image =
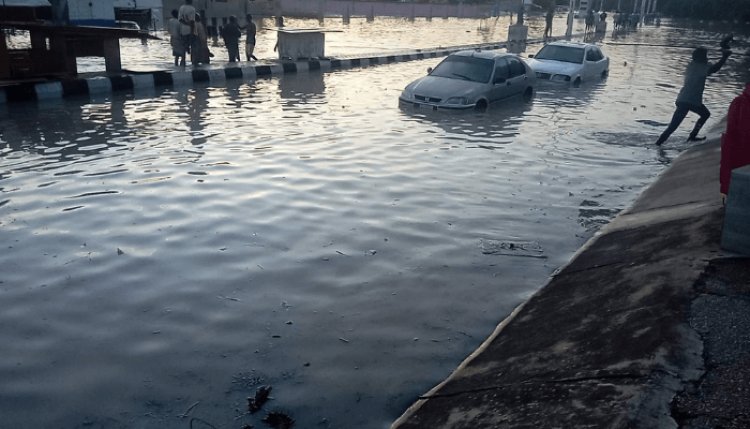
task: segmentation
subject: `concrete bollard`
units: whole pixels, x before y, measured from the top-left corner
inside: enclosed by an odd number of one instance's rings
[[[528,26],[524,25],[510,25],[508,32],[508,38],[507,51],[513,53],[520,53],[525,51],[527,42],[528,32]]]
[[[750,255],[750,165],[738,168],[732,171],[728,196],[725,210],[725,214],[722,232],[721,247],[726,250],[745,255]]]

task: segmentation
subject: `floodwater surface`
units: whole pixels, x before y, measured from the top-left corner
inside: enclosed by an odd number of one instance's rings
[[[416,398],[447,376],[513,309],[541,287],[597,229],[630,204],[682,149],[694,117],[690,117],[662,149],[652,144],[670,118],[690,50],[679,46],[718,41],[720,33],[665,25],[614,39],[607,35],[602,48],[612,58],[610,78],[579,87],[544,86],[528,104],[519,100],[481,113],[425,112],[397,106],[399,92],[439,58],[327,73],[307,73],[220,85],[158,89],[148,93],[0,107],[0,428],[162,428],[266,426],[261,420],[273,410],[290,415],[300,428],[382,429],[400,415]],[[747,77],[747,57],[737,56],[707,84],[706,101],[716,123]],[[393,32],[420,32],[422,39],[449,31],[444,20],[429,24],[400,22]],[[257,413],[249,414],[248,400],[262,384],[272,387],[271,398]],[[353,45],[371,45],[373,41],[351,36]],[[474,42],[483,41],[474,20]]]

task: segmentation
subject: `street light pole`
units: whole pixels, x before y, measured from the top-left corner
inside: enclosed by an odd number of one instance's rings
[[[570,0],[569,7],[569,11],[567,19],[567,24],[566,37],[571,37],[572,35],[572,31],[574,14],[575,0]]]

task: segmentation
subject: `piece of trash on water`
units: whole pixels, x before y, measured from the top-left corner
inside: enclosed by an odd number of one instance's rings
[[[119,255],[123,255],[125,252],[119,248],[117,248],[117,254]]]
[[[269,385],[264,385],[257,388],[254,397],[248,397],[248,409],[250,413],[254,413],[261,409],[264,404],[268,401],[272,387]]]
[[[508,241],[489,239],[480,239],[480,245],[483,254],[492,255],[499,255],[516,256],[540,258],[546,258],[543,250],[539,243],[535,241]]]
[[[271,427],[275,429],[288,429],[292,427],[294,423],[294,420],[283,412],[274,411],[270,413],[264,417],[263,421]]]

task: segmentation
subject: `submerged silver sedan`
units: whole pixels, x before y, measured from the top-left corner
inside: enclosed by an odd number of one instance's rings
[[[534,56],[527,62],[540,81],[547,81],[569,83],[577,85],[584,81],[596,78],[606,78],[609,72],[610,59],[594,44],[563,41],[557,41],[546,45]]]
[[[536,79],[533,72],[519,56],[496,51],[466,50],[454,53],[448,56],[433,69],[428,69],[428,75],[418,79],[406,86],[399,98],[399,103],[434,109],[465,109],[474,108],[484,111],[491,103],[517,96],[521,96],[526,99],[531,99]]]

